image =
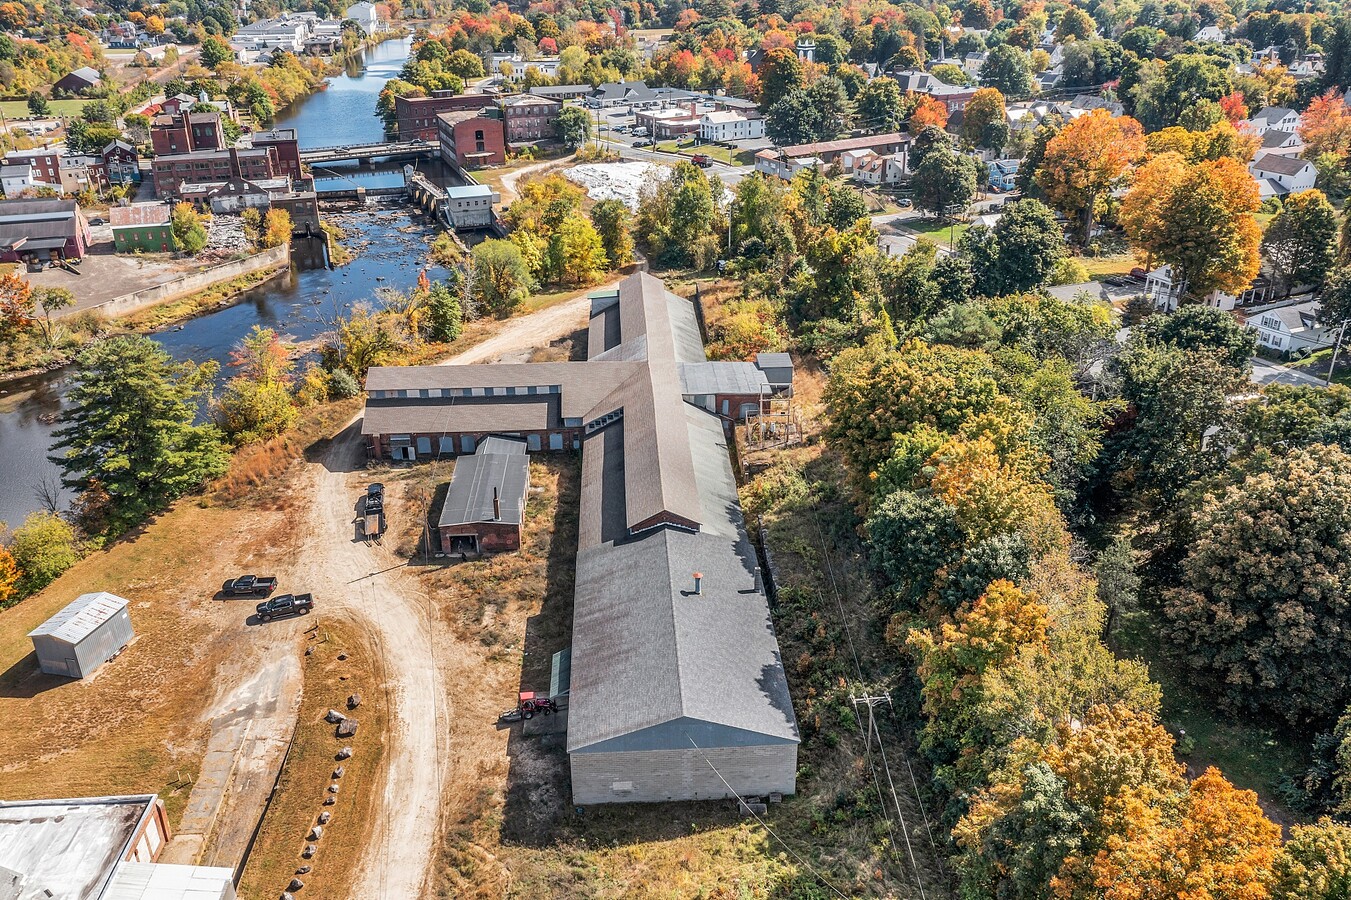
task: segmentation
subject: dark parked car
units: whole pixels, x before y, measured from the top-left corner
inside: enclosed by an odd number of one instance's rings
[[[258,596],[267,597],[276,589],[278,582],[275,576],[243,575],[225,582],[221,592],[227,596]]]
[[[259,621],[266,622],[276,618],[308,614],[313,608],[313,599],[310,593],[296,595],[284,594],[257,605],[256,610]]]

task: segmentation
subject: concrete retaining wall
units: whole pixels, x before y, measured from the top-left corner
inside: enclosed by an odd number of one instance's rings
[[[231,261],[197,272],[186,274],[170,281],[105,301],[87,308],[105,317],[116,317],[140,311],[205,289],[213,285],[255,272],[288,267],[290,263],[290,243],[265,250],[243,259]]]

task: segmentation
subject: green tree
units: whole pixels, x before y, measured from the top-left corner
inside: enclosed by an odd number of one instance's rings
[[[634,232],[637,239],[655,260],[665,265],[693,265],[702,268],[710,264],[720,246],[713,235],[717,212],[710,178],[690,162],[681,162],[672,169],[668,178],[647,181],[640,192],[638,212],[635,217]]]
[[[458,49],[450,53],[444,64],[445,69],[465,80],[482,78],[487,75],[481,58],[468,50]]]
[[[985,148],[999,153],[1007,141],[1009,132],[1003,95],[995,88],[987,87],[977,90],[966,106],[959,134],[966,146]]]
[[[80,547],[73,527],[65,520],[49,512],[34,512],[29,515],[21,526],[14,531],[8,549],[22,574],[18,583],[19,592],[26,595],[35,593],[48,585],[81,558]]]
[[[220,37],[213,35],[209,35],[202,41],[200,55],[203,64],[212,69],[217,69],[221,64],[234,60],[234,54],[228,43]]]
[[[1254,333],[1240,324],[1231,314],[1215,308],[1194,305],[1183,307],[1171,314],[1155,314],[1136,327],[1135,338],[1144,345],[1164,347],[1212,355],[1225,365],[1240,371],[1248,370],[1256,346]]]
[[[229,380],[217,405],[217,416],[222,429],[238,445],[267,440],[282,433],[292,425],[298,415],[292,393],[294,362],[275,331],[255,325],[248,335],[242,338],[231,355],[231,365],[238,373]]]
[[[1044,199],[1045,195],[1036,181],[1036,174],[1042,166],[1048,144],[1058,135],[1064,123],[1060,116],[1049,113],[1032,132],[1032,141],[1026,156],[1020,165],[1015,180],[1016,187],[1026,198]]]
[[[948,150],[938,150],[927,155],[915,173],[913,180],[915,206],[919,209],[929,211],[933,216],[947,217],[965,210],[974,196],[978,186],[980,164],[971,157]]]
[[[998,89],[1003,96],[1018,99],[1028,97],[1033,91],[1030,55],[1025,51],[1008,44],[1000,44],[989,51],[987,58],[981,67],[980,78],[982,86]]]
[[[75,386],[71,389],[50,459],[63,470],[63,484],[80,491],[106,491],[108,522],[117,531],[134,524],[224,472],[229,462],[215,424],[193,425],[208,395],[218,367],[213,364],[176,363],[158,343],[142,336],[117,336],[90,346],[77,357]]]
[[[997,277],[1000,293],[1015,293],[1030,290],[1046,283],[1065,254],[1065,243],[1062,231],[1051,210],[1038,200],[1019,200],[1004,206],[1004,214],[994,226],[993,233],[997,248]]]
[[[205,247],[208,238],[202,219],[190,202],[180,202],[175,206],[171,219],[171,228],[179,248],[185,253],[190,255],[198,253]]]
[[[907,116],[900,89],[898,84],[893,78],[883,76],[870,80],[859,94],[855,101],[859,125],[867,130],[879,133],[889,133],[899,131]]]
[[[1275,862],[1270,890],[1271,900],[1343,900],[1351,895],[1351,827],[1325,818],[1312,825],[1295,825]]]
[[[50,105],[47,99],[40,93],[36,91],[32,91],[29,95],[27,101],[27,105],[30,115],[35,116],[47,116],[50,112]]]
[[[590,218],[601,239],[602,246],[611,266],[621,268],[630,264],[633,259],[633,242],[630,233],[631,215],[626,205],[621,200],[612,199],[599,201],[591,209]]]
[[[1285,198],[1282,209],[1269,224],[1262,241],[1263,254],[1284,286],[1287,296],[1296,284],[1319,285],[1334,264],[1337,227],[1335,211],[1321,190],[1309,190],[1292,194]]]
[[[476,245],[471,253],[472,266],[469,291],[478,306],[491,315],[505,317],[523,302],[537,286],[517,246],[510,241],[491,239]]]
[[[589,114],[584,108],[576,106],[567,106],[558,115],[558,125],[560,136],[567,147],[574,150],[586,143],[592,138],[592,122]]]
[[[427,326],[430,339],[435,341],[448,343],[457,340],[463,329],[463,309],[458,295],[463,290],[464,276],[457,268],[455,274],[449,282],[436,282],[430,286],[427,302]]]
[[[809,91],[802,89],[795,89],[789,91],[767,110],[765,128],[767,136],[778,146],[792,146],[813,142],[825,138],[827,132],[826,119],[823,111],[814,103]]]

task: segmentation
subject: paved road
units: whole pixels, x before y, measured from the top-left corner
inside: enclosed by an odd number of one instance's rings
[[[1263,385],[1276,383],[1320,387],[1326,386],[1323,380],[1305,373],[1259,357],[1254,357],[1252,361],[1252,368],[1251,379],[1254,384]]]

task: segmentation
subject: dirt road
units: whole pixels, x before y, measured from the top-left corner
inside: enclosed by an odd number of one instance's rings
[[[519,194],[516,188],[517,183],[520,178],[554,168],[560,168],[571,162],[573,157],[569,156],[563,159],[551,160],[524,167],[504,175],[501,181],[501,204],[504,206],[518,198]]]

